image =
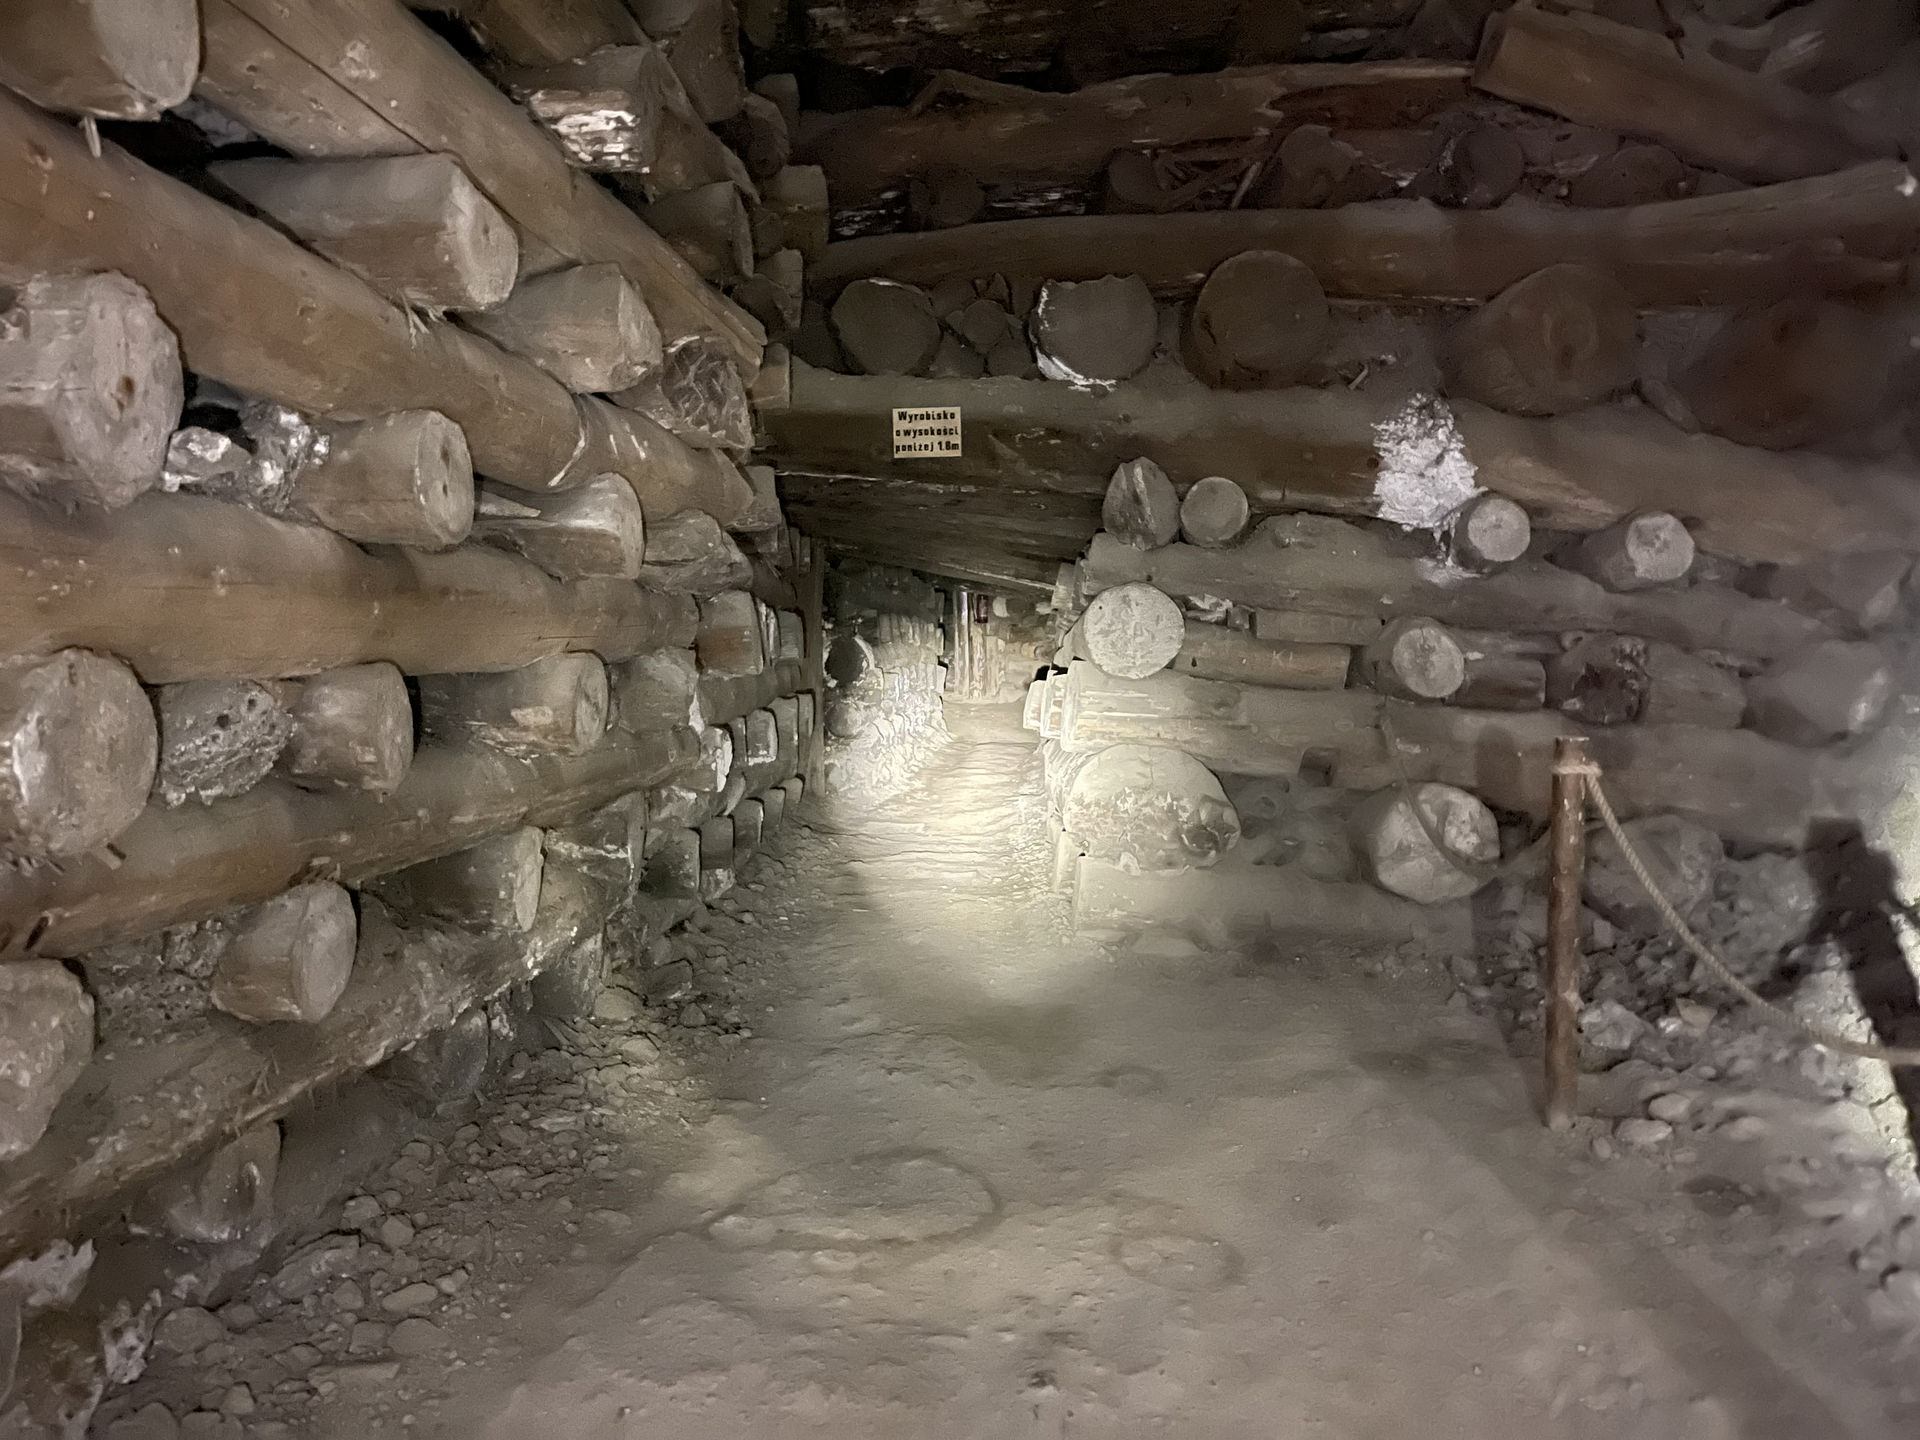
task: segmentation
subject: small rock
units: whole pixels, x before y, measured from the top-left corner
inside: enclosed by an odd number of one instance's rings
[[[342,1228],[365,1232],[379,1220],[382,1214],[382,1208],[378,1200],[369,1195],[358,1195],[348,1200],[342,1209]]]
[[[389,1342],[391,1327],[382,1323],[371,1321],[360,1321],[353,1325],[348,1344],[348,1352],[354,1354],[371,1354],[384,1352]]]
[[[388,1345],[394,1355],[410,1357],[435,1353],[447,1347],[448,1341],[445,1332],[432,1322],[423,1318],[408,1318],[395,1327]]]
[[[201,1307],[182,1307],[170,1312],[160,1320],[155,1329],[153,1340],[154,1347],[163,1352],[186,1356],[226,1337],[226,1330],[217,1317]]]
[[[495,1134],[500,1144],[513,1148],[522,1148],[529,1143],[531,1136],[527,1130],[517,1124],[507,1123],[497,1127]]]
[[[392,1314],[404,1316],[415,1316],[427,1314],[441,1298],[439,1292],[435,1286],[417,1281],[383,1298],[381,1308]]]
[[[280,1358],[283,1366],[290,1372],[297,1374],[303,1374],[319,1363],[322,1357],[321,1352],[312,1345],[300,1343],[289,1347]]]
[[[641,982],[644,997],[658,1005],[681,999],[692,992],[694,984],[694,973],[691,963],[685,960],[677,960],[646,973]]]
[[[179,1421],[179,1440],[244,1440],[244,1431],[240,1421],[235,1417],[204,1410],[188,1414]]]
[[[330,1299],[337,1309],[348,1312],[357,1312],[364,1309],[367,1303],[364,1291],[355,1281],[345,1281],[332,1292]]]
[[[624,1059],[636,1066],[647,1066],[655,1062],[659,1056],[658,1046],[650,1039],[644,1036],[632,1036],[623,1041],[619,1047],[620,1053]]]
[[[690,1004],[683,1008],[678,1017],[678,1024],[684,1028],[695,1029],[704,1027],[707,1023],[707,1017],[705,1012],[698,1004]]]
[[[470,1272],[464,1268],[458,1268],[442,1276],[434,1282],[437,1289],[443,1294],[451,1296],[466,1288],[470,1280]]]
[[[286,1300],[298,1300],[319,1292],[326,1284],[343,1276],[353,1268],[359,1252],[360,1242],[356,1236],[329,1236],[296,1254],[277,1271],[270,1282],[274,1291]]]
[[[1647,1112],[1653,1119],[1675,1125],[1684,1122],[1692,1111],[1693,1101],[1691,1097],[1677,1092],[1670,1092],[1653,1097],[1647,1104]]]
[[[256,1403],[249,1387],[244,1384],[236,1384],[231,1387],[223,1398],[220,1407],[222,1412],[229,1415],[243,1417],[253,1414],[256,1409]]]
[[[609,1024],[626,1024],[638,1018],[643,1013],[641,1003],[637,997],[617,987],[608,987],[596,997],[592,1014],[596,1021]]]
[[[1768,1131],[1767,1123],[1760,1117],[1753,1115],[1742,1115],[1731,1120],[1720,1127],[1718,1133],[1726,1139],[1741,1142],[1751,1142],[1762,1138]]]
[[[1642,1150],[1655,1148],[1667,1142],[1672,1136],[1672,1125],[1665,1121],[1656,1119],[1630,1118],[1619,1122],[1615,1128],[1615,1138],[1628,1147]]]
[[[412,1243],[415,1237],[415,1228],[408,1220],[399,1216],[390,1216],[378,1226],[375,1238],[390,1250],[402,1250]]]
[[[1617,1001],[1605,1000],[1583,1006],[1578,1022],[1582,1042],[1592,1057],[1604,1065],[1616,1062],[1626,1057],[1647,1030],[1645,1022]]]
[[[1612,1142],[1606,1135],[1597,1135],[1590,1142],[1589,1149],[1595,1159],[1602,1162],[1610,1161],[1615,1156],[1615,1150]]]
[[[180,1434],[180,1426],[170,1411],[164,1405],[154,1402],[109,1424],[104,1431],[104,1440],[177,1440]]]
[[[253,1305],[243,1301],[234,1301],[216,1312],[227,1330],[236,1333],[246,1331],[259,1323],[260,1317],[258,1310]]]
[[[1688,1029],[1704,1034],[1718,1014],[1712,1007],[1692,1001],[1683,1000],[1674,1005],[1674,1014]]]
[[[335,1387],[364,1393],[392,1383],[398,1376],[399,1366],[397,1361],[350,1363],[316,1368],[309,1377],[316,1387]]]

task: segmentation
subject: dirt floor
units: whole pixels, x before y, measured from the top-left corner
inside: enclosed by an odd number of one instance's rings
[[[471,1123],[415,1144],[323,1240],[237,1304],[168,1321],[147,1378],[104,1410],[100,1434],[136,1437],[139,1407],[164,1402],[194,1436],[429,1436],[465,1440],[1015,1437],[1647,1437],[1651,1440],[1912,1436],[1920,1430],[1912,1325],[1869,1310],[1885,1261],[1866,1274],[1844,1214],[1754,1177],[1755,1128],[1717,1124],[1636,1150],[1601,1120],[1553,1137],[1535,1119],[1528,1072],[1437,966],[1274,945],[1214,954],[1178,940],[1075,940],[1050,893],[1032,748],[956,742],[883,814],[814,806],[711,919],[688,963],[740,1016],[723,1035],[711,1015],[610,1005],[567,1046],[520,1058]]]

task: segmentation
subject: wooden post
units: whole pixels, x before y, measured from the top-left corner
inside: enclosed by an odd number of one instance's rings
[[[199,62],[200,40],[194,0],[12,0],[0,9],[0,81],[44,108],[126,120],[151,120],[188,97]]]
[[[616,264],[579,265],[523,280],[503,304],[466,318],[467,325],[509,351],[526,357],[575,393],[590,394],[620,390],[634,384],[661,361],[662,345],[658,327],[641,294]]]
[[[1583,736],[1564,736],[1556,738],[1552,793],[1547,968],[1545,979],[1545,1118],[1550,1129],[1566,1130],[1574,1120],[1579,1069],[1580,955],[1579,948],[1585,851],[1584,812],[1588,776],[1596,772]]]

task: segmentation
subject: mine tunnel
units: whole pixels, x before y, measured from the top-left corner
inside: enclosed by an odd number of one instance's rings
[[[0,1440],[1518,1440],[1910,1440],[1920,1433],[1920,1048],[1912,905],[1920,894],[1920,185],[1920,14],[1899,0],[0,0]]]

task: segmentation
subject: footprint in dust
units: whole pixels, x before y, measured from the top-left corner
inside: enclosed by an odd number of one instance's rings
[[[1111,1250],[1116,1261],[1128,1274],[1172,1291],[1191,1292],[1218,1289],[1239,1281],[1243,1267],[1241,1256],[1231,1244],[1213,1237],[1165,1231],[1124,1234],[1114,1238]]]
[[[770,1248],[799,1250],[872,1249],[925,1243],[978,1233],[998,1222],[1001,1206],[998,1196],[976,1175],[932,1151],[892,1151],[837,1161],[782,1176],[755,1191],[708,1227],[713,1239],[731,1248]]]

